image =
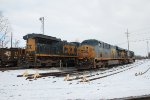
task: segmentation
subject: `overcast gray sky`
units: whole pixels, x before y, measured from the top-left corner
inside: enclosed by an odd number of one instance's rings
[[[12,26],[13,32],[15,39],[20,39],[20,46],[25,46],[25,41],[21,38],[28,33],[41,33],[41,23],[39,20],[40,17],[45,17],[45,34],[48,35],[60,38],[63,40],[72,41],[78,41],[80,42],[86,39],[97,39],[104,42],[122,47],[127,49],[126,35],[125,33],[128,27],[130,35],[129,36],[130,41],[135,41],[130,43],[130,50],[132,50],[138,55],[147,55],[147,46],[146,41],[138,41],[143,40],[150,39],[150,0],[0,0],[0,11],[2,11],[4,16],[8,18]]]

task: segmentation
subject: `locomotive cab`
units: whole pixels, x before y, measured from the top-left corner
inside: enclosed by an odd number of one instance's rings
[[[88,59],[93,58],[95,54],[94,53],[94,48],[92,46],[88,45],[83,45],[79,47],[78,50],[78,55],[79,59]]]
[[[93,59],[95,55],[94,51],[94,47],[89,45],[83,45],[79,46],[77,51],[78,59],[78,69],[89,69],[93,67],[92,64],[93,66],[93,62],[94,60]]]
[[[86,40],[82,42],[80,46],[79,46],[77,51],[78,59],[78,66],[79,68],[77,69],[87,69],[92,68],[95,61],[94,57],[95,59],[95,45],[97,45],[97,43],[95,43],[95,40]]]

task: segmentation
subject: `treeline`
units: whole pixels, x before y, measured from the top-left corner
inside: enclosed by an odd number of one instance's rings
[[[146,59],[150,59],[150,52],[148,56],[145,56],[135,55],[135,59],[137,60]]]

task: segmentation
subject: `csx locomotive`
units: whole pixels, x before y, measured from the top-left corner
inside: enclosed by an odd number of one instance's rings
[[[33,67],[34,66],[38,67],[43,66],[75,66],[77,61],[78,56],[77,55],[77,48],[79,44],[80,43],[73,42],[73,43],[65,41],[62,41],[62,40],[55,37],[48,36],[40,34],[36,34],[32,33],[34,34],[29,34],[23,37],[26,41],[26,53],[27,57],[26,62],[27,60],[27,66]]]
[[[62,41],[61,39],[54,37],[41,34],[32,33],[24,36],[23,39],[26,40],[26,45],[25,49],[17,48],[1,48],[0,51],[0,66],[10,66],[39,67],[51,67],[49,66],[58,67],[56,66],[63,67],[68,67],[72,66],[76,67],[80,69],[85,69],[103,67],[119,64],[125,64],[130,63],[134,61],[134,52],[123,49],[117,46],[115,46],[93,39],[85,40],[81,43],[77,42],[72,42]]]
[[[94,68],[110,66],[110,65],[125,64],[129,63],[134,62],[135,58],[134,60],[134,52],[130,51],[120,48],[117,46],[115,46],[105,43],[104,42],[93,39],[88,39],[90,40],[84,40],[78,48],[78,67],[81,68]]]

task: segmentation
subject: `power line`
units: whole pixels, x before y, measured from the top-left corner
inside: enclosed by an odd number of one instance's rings
[[[149,40],[150,40],[150,37],[146,39],[137,40],[129,41],[133,43],[146,41]],[[124,42],[116,44],[117,45],[122,45],[127,43],[128,42]]]
[[[145,27],[147,28],[143,28],[132,31],[130,31],[130,33],[134,33],[134,34],[138,32],[142,32],[144,30],[150,30],[150,27]]]
[[[142,33],[134,33],[132,34],[131,32],[131,36],[133,36],[137,35],[135,36],[140,35],[146,35],[150,33],[150,31],[148,32],[143,33],[145,32]]]
[[[150,40],[150,38],[146,38],[148,39],[136,40],[130,42],[140,42]]]
[[[148,28],[137,29],[139,30],[130,31],[131,36],[135,36],[136,34],[136,36],[141,35],[145,35],[150,33],[150,27],[146,27]],[[139,34],[139,32],[140,32],[140,33]]]

